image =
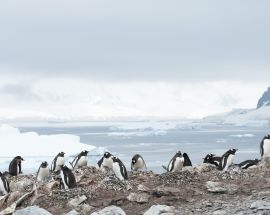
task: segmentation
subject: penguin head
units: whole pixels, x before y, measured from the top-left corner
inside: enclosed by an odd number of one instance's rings
[[[43,162],[42,162],[41,166],[42,168],[46,168],[48,165],[49,164],[45,161]]]
[[[58,156],[63,157],[64,157],[65,153],[64,152],[60,152],[58,155]]]
[[[268,135],[265,135],[265,138],[270,139],[270,134],[266,134]]]
[[[215,155],[211,153],[209,155],[208,153],[205,157],[204,159],[203,157],[204,161],[202,162],[206,163],[209,163],[213,158]]]
[[[182,155],[181,151],[178,151],[175,156],[178,157],[182,157]]]
[[[120,161],[118,157],[113,156],[112,158],[113,162],[119,162]]]
[[[133,157],[132,162],[133,166],[136,162],[136,161]]]
[[[24,160],[21,156],[17,156],[14,158],[18,161],[24,161]]]
[[[232,148],[228,150],[229,155],[230,154],[233,154],[234,155],[238,149],[237,149]]]
[[[87,156],[88,152],[89,151],[85,150],[80,153],[82,156]]]
[[[104,158],[108,158],[107,159],[112,156],[112,154],[108,152],[105,152],[104,154]]]

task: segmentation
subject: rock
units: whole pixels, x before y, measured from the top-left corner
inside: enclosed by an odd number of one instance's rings
[[[205,163],[201,163],[203,164],[199,165],[196,167],[198,172],[200,173],[205,172],[209,172],[215,170],[216,170],[216,166],[211,164]]]
[[[90,215],[126,215],[126,213],[119,207],[114,206],[110,206],[108,207],[107,207],[103,209],[98,212],[95,212]]]
[[[145,193],[130,193],[128,197],[126,198],[130,201],[140,203],[145,203],[149,201],[150,195]]]
[[[258,201],[253,202],[250,207],[251,209],[264,210],[270,210],[270,202],[268,201],[260,200],[256,200]]]
[[[177,213],[175,213],[175,208],[173,206],[161,205],[154,205],[150,207],[151,208],[147,210],[144,214],[145,215],[156,215],[168,213],[172,215]]]
[[[17,211],[14,211],[16,212],[12,214],[15,215],[38,215],[36,214],[41,215],[52,215],[51,213],[46,210],[42,208],[40,208],[37,206],[31,206]]]
[[[47,183],[45,187],[46,192],[48,193],[52,192],[53,189],[59,185],[59,182],[55,181],[54,181]]]
[[[73,207],[71,208],[76,208],[78,206],[88,198],[84,195],[73,199],[72,199],[68,202],[68,206]]]
[[[140,184],[139,184],[137,188],[139,191],[148,192],[150,191],[150,189],[144,185]]]
[[[10,184],[10,188],[11,192],[14,191],[23,191],[23,192],[32,190],[33,185],[33,181],[27,178],[23,178],[17,181],[11,181]]]
[[[78,209],[80,213],[83,214],[89,214],[89,213],[93,208],[93,207],[87,204],[82,204],[78,206],[77,209],[77,211]]]
[[[13,203],[23,195],[23,194],[18,191],[17,191],[10,193],[10,194],[7,200],[7,205],[11,205]]]
[[[223,184],[219,182],[215,182],[209,181],[206,183],[206,186],[209,192],[217,193],[221,193],[234,194],[238,191],[238,186],[233,184]]]
[[[222,210],[216,210],[218,211],[214,211],[213,214],[214,215],[224,215],[228,214],[226,211]]]
[[[69,212],[64,215],[79,215],[79,213],[75,210],[73,210]]]
[[[4,195],[6,196],[0,196],[0,208],[3,208],[3,206],[8,196],[9,195]]]

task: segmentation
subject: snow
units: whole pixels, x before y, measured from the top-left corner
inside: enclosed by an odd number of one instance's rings
[[[255,135],[251,134],[247,133],[248,134],[241,134],[229,135],[232,137],[242,138],[243,137],[252,137]]]
[[[48,135],[40,135],[35,132],[27,132],[23,133],[18,129],[8,125],[0,125],[0,137],[2,146],[0,152],[0,157],[8,157],[20,155],[23,156],[55,156],[57,153],[62,151],[69,155],[77,154],[81,151],[86,150],[90,151],[96,148],[95,146],[85,144],[80,142],[80,137],[75,135],[66,134]]]
[[[261,127],[269,125],[270,121],[270,106],[266,106],[258,109],[242,109],[232,110],[231,112],[227,113],[205,117],[203,120],[205,122],[217,123],[222,124],[229,124],[239,126],[254,126]]]

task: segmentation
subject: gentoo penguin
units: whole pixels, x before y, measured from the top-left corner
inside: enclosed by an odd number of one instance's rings
[[[259,160],[257,159],[253,160],[247,160],[242,162],[236,165],[243,169],[246,169],[252,166],[256,166],[259,162]]]
[[[22,173],[21,168],[21,162],[25,160],[20,156],[16,156],[10,163],[9,168],[9,174],[13,176],[17,176],[17,175]]]
[[[63,189],[68,189],[75,188],[77,186],[75,177],[71,170],[66,166],[61,166],[60,174],[61,176],[61,180],[60,187],[61,185],[65,188]]]
[[[182,169],[184,162],[184,158],[181,152],[179,150],[170,161],[168,167],[167,166],[167,171],[172,172],[180,171]]]
[[[260,144],[260,151],[262,159],[269,157],[270,157],[270,135],[268,134],[269,135],[265,135]]]
[[[217,167],[218,167],[222,159],[220,158],[222,157],[218,157],[213,154],[210,153],[209,155],[208,153],[204,159],[203,163],[207,163],[215,165]]]
[[[218,169],[221,170],[225,171],[232,165],[235,154],[235,152],[238,150],[236,149],[230,149],[222,155],[220,164],[219,165]]]
[[[64,152],[60,152],[53,160],[51,166],[51,170],[54,172],[56,172],[60,170],[61,169],[61,165],[62,167],[65,163],[65,156],[64,158],[65,153]]]
[[[113,167],[113,155],[109,152],[105,152],[103,156],[98,162],[97,164],[99,168],[106,167],[110,168],[111,170]]]
[[[45,160],[44,162],[42,162],[38,170],[37,177],[37,181],[43,181],[44,179],[50,175],[49,166],[48,168],[48,164]]]
[[[84,150],[86,151],[83,151],[75,157],[73,161],[70,163],[73,168],[81,168],[79,167],[87,166],[88,159],[87,157],[88,151]]]
[[[133,156],[131,164],[131,170],[136,170],[134,171],[145,169],[143,168],[147,169],[145,162],[142,156],[138,154],[137,154]]]
[[[112,158],[113,162],[112,167],[113,165],[113,170],[117,178],[121,180],[127,180],[128,178],[127,171],[125,166],[119,158],[115,157]]]
[[[184,161],[183,166],[192,166],[192,163],[188,155],[186,154],[188,153],[183,153],[183,155]]]
[[[10,191],[9,183],[7,179],[2,173],[1,171],[0,173],[0,196],[8,194]]]

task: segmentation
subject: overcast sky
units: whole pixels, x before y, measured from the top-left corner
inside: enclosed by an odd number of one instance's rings
[[[31,0],[22,1],[2,0],[0,4],[0,95],[1,101],[0,116],[11,110],[18,111],[37,111],[48,114],[61,114],[51,107],[56,96],[58,98],[56,106],[73,106],[74,102],[81,103],[81,107],[73,107],[72,113],[81,112],[82,107],[91,109],[98,97],[103,99],[106,107],[102,112],[103,105],[96,107],[95,114],[121,115],[123,107],[127,108],[126,115],[151,115],[154,111],[155,115],[165,116],[169,115],[186,116],[188,107],[181,109],[187,103],[194,108],[194,113],[189,114],[190,117],[201,117],[209,114],[241,107],[246,108],[255,107],[258,97],[270,83],[270,24],[269,1],[251,1],[247,0],[237,1],[182,1],[178,0],[162,1],[158,0],[114,1],[49,0],[43,1]],[[198,101],[200,93],[205,95],[201,103],[207,99],[211,100],[204,110],[193,101]],[[163,101],[169,98],[167,105],[178,106],[174,109],[168,108]],[[225,100],[216,106],[217,98]],[[174,91],[179,91],[179,97],[175,96]],[[125,104],[132,104],[132,111]],[[84,95],[79,101],[77,95]],[[154,109],[160,104],[160,110]],[[148,100],[149,105],[143,109]],[[154,103],[156,107],[149,107]],[[113,100],[112,105],[108,100]],[[112,97],[118,97],[114,101]]]

